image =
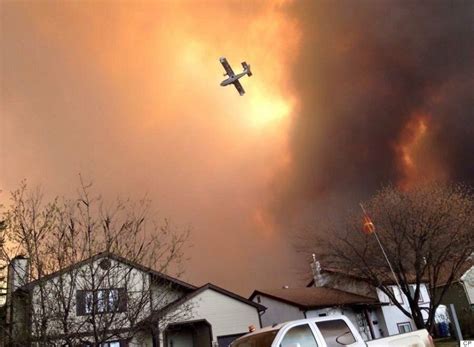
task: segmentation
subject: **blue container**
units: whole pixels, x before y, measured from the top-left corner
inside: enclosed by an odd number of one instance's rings
[[[439,324],[438,322],[438,327],[439,337],[446,337],[450,336],[449,330],[449,326],[447,322],[440,322]]]

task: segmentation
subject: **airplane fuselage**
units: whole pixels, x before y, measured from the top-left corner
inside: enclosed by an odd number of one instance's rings
[[[247,74],[247,71],[244,71],[244,72],[237,74],[226,79],[222,81],[220,85],[222,86],[226,86],[233,83],[242,77]]]

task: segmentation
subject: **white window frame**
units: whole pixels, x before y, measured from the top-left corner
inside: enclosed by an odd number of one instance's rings
[[[94,306],[95,304],[96,313],[109,313],[120,312],[120,295],[119,288],[111,288],[109,289],[87,290],[84,293],[84,314],[88,315],[93,313]]]
[[[419,292],[419,298],[418,303],[424,303],[424,301],[422,293],[422,286],[420,283]],[[410,295],[414,295],[416,289],[416,285],[410,285]]]
[[[396,300],[400,305],[404,305],[403,294],[398,286],[389,286],[389,289],[392,293]],[[395,305],[395,304],[390,297],[390,303],[391,305]]]
[[[397,323],[397,327],[400,334],[410,332],[414,331],[413,330],[412,326],[410,322],[400,322],[402,323]],[[403,332],[399,329],[402,327],[407,327],[408,325],[409,329],[408,331],[405,331],[405,328]]]

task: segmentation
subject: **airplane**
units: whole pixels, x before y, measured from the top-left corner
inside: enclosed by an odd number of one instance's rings
[[[226,71],[227,72],[222,75],[227,76],[228,76],[228,78],[222,81],[220,85],[222,86],[226,86],[230,84],[234,84],[234,85],[241,96],[244,95],[245,91],[239,81],[240,78],[245,75],[252,76],[251,70],[250,69],[250,65],[249,65],[245,62],[241,63],[244,69],[244,71],[243,72],[236,75],[233,71],[226,58],[221,56],[220,61]]]

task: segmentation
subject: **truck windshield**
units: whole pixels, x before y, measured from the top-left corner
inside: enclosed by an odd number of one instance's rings
[[[278,329],[272,330],[251,335],[247,337],[243,337],[231,343],[230,347],[270,347],[273,341],[279,330]]]

